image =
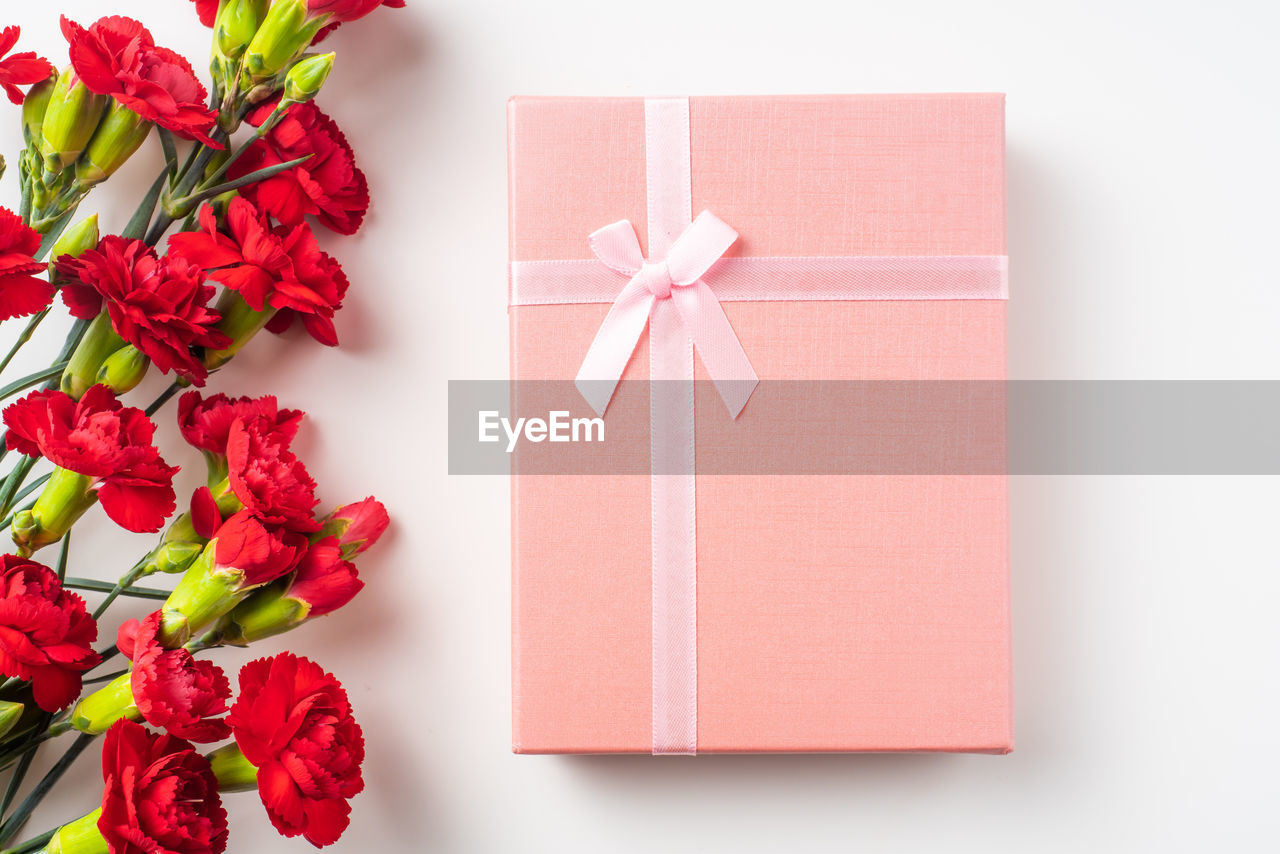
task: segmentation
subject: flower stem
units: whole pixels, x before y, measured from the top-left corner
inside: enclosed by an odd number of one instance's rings
[[[113,585],[109,583],[92,579],[76,577],[68,577],[63,582],[64,587],[95,592],[108,593],[113,598],[123,595],[138,598],[164,601],[171,593],[161,589],[124,586],[120,583]]]
[[[24,456],[15,466],[5,479],[3,488],[0,492],[0,516],[7,516],[15,503],[15,494],[39,458]]]
[[[10,817],[0,827],[0,844],[5,844],[17,834],[37,806],[96,737],[88,734],[80,734],[54,766],[49,770],[32,791],[21,803]]]
[[[58,563],[56,571],[58,577],[60,581],[65,581],[68,558],[71,539],[71,532],[69,529],[64,536],[61,543]]]
[[[68,362],[63,360],[45,369],[14,381],[0,389],[0,400],[46,381],[60,377]]]
[[[144,410],[146,416],[151,417],[160,409],[176,394],[185,386],[178,382],[173,382]]]
[[[0,363],[0,374],[6,369],[19,350],[30,340],[35,330],[49,313],[51,308],[45,308],[32,316],[5,357]]]
[[[46,847],[60,828],[54,828],[38,836],[24,842],[15,847],[4,849],[0,854],[33,854]]]
[[[97,620],[102,615],[118,596],[128,590],[141,575],[146,564],[145,558],[136,564],[113,586],[109,590],[106,597],[93,613],[93,618]],[[165,598],[169,597],[167,592]]]

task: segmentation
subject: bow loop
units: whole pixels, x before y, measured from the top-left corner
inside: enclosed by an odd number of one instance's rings
[[[709,211],[704,210],[676,240],[671,247],[666,260],[671,279],[674,285],[682,287],[691,285],[702,277],[724,254],[738,238],[737,232]]]
[[[597,230],[590,235],[588,240],[590,248],[600,261],[613,270],[627,276],[634,276],[643,267],[645,260],[635,229],[628,220],[620,220]]]

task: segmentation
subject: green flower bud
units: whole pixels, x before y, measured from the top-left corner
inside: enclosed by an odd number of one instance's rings
[[[111,99],[107,96],[93,94],[80,80],[74,80],[74,72],[68,67],[59,76],[50,95],[47,108],[42,121],[42,139],[40,147],[46,169],[51,172],[58,172],[74,163],[90,141]]]
[[[257,790],[257,768],[244,755],[236,743],[233,742],[208,754],[214,775],[218,782],[220,792],[239,792]]]
[[[239,59],[243,54],[258,31],[271,5],[271,0],[225,0],[218,13],[214,26],[214,48],[216,55],[231,60]]]
[[[21,554],[28,556],[38,549],[61,539],[71,527],[98,499],[91,489],[93,482],[92,478],[56,466],[30,511],[15,514],[12,524],[12,536]]]
[[[241,79],[241,88],[247,91],[255,85],[276,75],[302,54],[329,18],[326,14],[309,20],[306,0],[280,0],[272,5],[261,25],[250,42],[243,59]]]
[[[98,379],[99,371],[109,356],[126,346],[126,342],[115,332],[108,314],[104,308],[92,321],[71,356],[61,378],[61,391],[78,400]]]
[[[204,549],[201,544],[193,542],[172,542],[162,545],[154,551],[152,560],[148,562],[147,568],[151,572],[160,572],[168,574],[174,574],[187,571]]]
[[[0,701],[0,741],[11,733],[20,720],[25,709],[25,704],[17,702]]]
[[[108,854],[109,846],[98,828],[98,822],[103,811],[99,808],[89,814],[60,827],[48,844],[43,850],[44,854]]]
[[[64,256],[78,257],[85,252],[96,247],[100,240],[100,235],[97,214],[93,214],[65,230],[53,246],[49,256],[51,269],[55,261]]]
[[[125,673],[106,685],[83,699],[75,706],[70,719],[71,726],[80,732],[96,735],[105,732],[111,725],[124,718],[139,720],[141,716],[135,701],[131,686],[131,673]]]
[[[76,175],[81,184],[88,187],[106,180],[136,152],[151,131],[153,124],[125,106],[113,101],[90,140],[86,151],[77,164]]]
[[[106,358],[98,372],[96,382],[105,385],[117,394],[123,394],[137,387],[146,375],[151,363],[148,357],[132,345],[127,345]]]
[[[58,79],[57,75],[52,75],[47,79],[35,84],[29,90],[23,102],[22,109],[22,120],[24,140],[28,146],[38,145],[42,139],[42,128],[52,93]]]
[[[276,310],[269,307],[262,311],[253,310],[235,290],[225,289],[217,301],[216,308],[221,315],[217,328],[231,338],[232,344],[225,349],[216,351],[210,350],[206,352],[204,360],[205,367],[211,372],[221,367],[233,358],[257,333],[262,330],[274,315]]]
[[[332,70],[336,54],[331,52],[325,54],[308,56],[292,66],[286,76],[284,88],[284,104],[295,103],[303,103],[311,100],[318,94]]]

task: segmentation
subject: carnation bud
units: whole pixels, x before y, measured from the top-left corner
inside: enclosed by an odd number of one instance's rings
[[[50,268],[58,259],[65,256],[78,257],[85,252],[96,247],[100,239],[100,235],[97,214],[93,214],[65,230],[54,244],[50,253]]]
[[[252,39],[243,58],[241,84],[246,91],[278,74],[303,53],[327,20],[328,15],[310,20],[306,0],[280,0],[272,5],[261,25]]]
[[[124,718],[138,720],[141,716],[135,701],[131,685],[131,673],[125,673],[80,701],[74,708],[70,718],[70,723],[73,728],[84,733],[96,735],[105,732],[111,725]]]
[[[271,4],[271,0],[224,0],[219,10],[214,26],[214,47],[216,52],[228,60],[235,60],[240,58],[258,31]]]
[[[58,79],[57,75],[52,75],[48,78],[34,85],[30,88],[23,102],[22,109],[22,120],[24,140],[28,146],[39,145],[42,138],[42,128],[53,90]]]
[[[203,546],[194,542],[170,542],[162,545],[155,550],[146,567],[148,574],[158,572],[169,574],[174,574],[187,571],[203,550]]]
[[[69,67],[60,74],[51,92],[41,125],[42,137],[40,148],[46,170],[58,172],[74,163],[90,141],[111,99],[91,92]]]
[[[118,170],[140,147],[150,132],[153,124],[118,102],[112,102],[90,140],[86,151],[77,164],[76,175],[81,184],[88,187],[104,181]]]
[[[303,103],[314,99],[323,86],[332,70],[336,54],[331,52],[326,54],[309,56],[292,65],[285,79],[284,94],[281,106],[286,106],[291,103]]]
[[[0,741],[11,733],[22,717],[25,707],[24,703],[5,701],[0,701]]]
[[[105,854],[108,850],[107,842],[98,828],[98,823],[103,809],[99,808],[87,815],[60,827],[43,850],[43,854]]]
[[[233,742],[207,754],[215,777],[219,783],[219,792],[233,792],[252,791],[257,788],[257,768],[245,756],[237,744]]]
[[[12,523],[12,537],[21,555],[28,556],[38,549],[60,540],[85,511],[95,503],[96,495],[92,490],[93,478],[59,467],[55,467],[31,510],[15,514]]]
[[[69,359],[61,379],[60,389],[78,401],[90,387],[97,383],[99,372],[108,357],[127,345],[115,331],[105,308],[92,321]]]
[[[355,503],[339,507],[323,520],[321,530],[312,536],[312,541],[317,542],[328,537],[337,537],[343,560],[351,560],[375,544],[389,526],[389,518],[385,507],[373,497]]]
[[[118,395],[123,394],[137,387],[146,375],[151,364],[150,359],[133,345],[127,345],[106,358],[98,372],[95,382],[105,385]]]

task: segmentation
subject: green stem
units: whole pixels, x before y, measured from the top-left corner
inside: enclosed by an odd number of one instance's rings
[[[151,417],[160,409],[176,394],[185,387],[178,382],[174,382],[161,393],[144,411],[147,416]]]
[[[109,588],[106,598],[99,605],[92,615],[96,621],[118,597],[132,586],[141,575],[145,566],[145,559],[136,564],[114,585]],[[169,597],[167,592],[165,598]]]
[[[52,839],[57,833],[60,828],[54,828],[38,836],[24,842],[15,847],[4,849],[0,854],[33,854],[45,848]]]
[[[32,749],[24,753],[18,762],[18,766],[14,771],[7,784],[2,798],[0,798],[0,817],[4,816],[8,811],[36,755],[36,750]]]
[[[197,190],[204,190],[215,186],[236,162],[255,144],[264,138],[279,122],[284,116],[288,109],[281,102],[247,140],[208,178],[200,184]]]
[[[93,735],[80,734],[64,754],[42,779],[0,828],[0,844],[5,844],[11,840],[23,826],[38,805],[95,738]]]
[[[121,595],[137,598],[163,601],[169,597],[170,591],[154,588],[133,587],[132,585],[122,586],[122,582],[114,584],[93,579],[77,577],[67,577],[63,582],[63,586],[68,588],[109,594],[112,600]]]
[[[71,539],[71,532],[69,529],[62,540],[56,572],[60,581],[65,581],[66,577],[66,572],[69,555],[69,550]]]
[[[24,487],[13,500],[15,505],[28,495],[42,487],[51,477],[51,473],[43,475]],[[11,524],[14,513],[11,513],[0,522],[0,531],[4,530]],[[29,510],[35,505],[35,499],[24,506],[14,511],[15,513],[19,510]]]
[[[17,353],[31,338],[35,330],[49,313],[51,309],[45,308],[31,317],[26,326],[19,335],[16,341],[8,353],[0,363],[0,374],[4,371]]]
[[[15,494],[39,458],[24,456],[22,460],[18,463],[5,479],[3,489],[0,493],[0,516],[7,516],[12,508],[15,501]]]
[[[28,375],[0,388],[0,400],[46,381],[59,378],[67,365],[67,361],[63,360],[36,373]]]

